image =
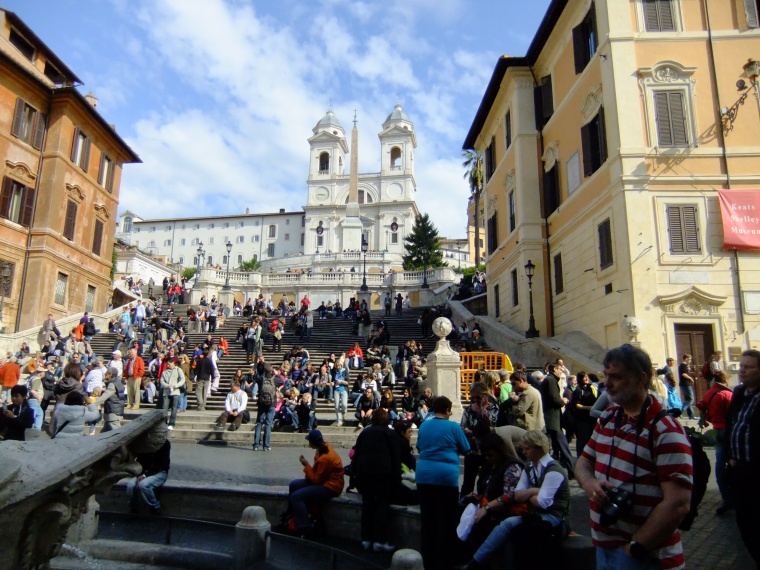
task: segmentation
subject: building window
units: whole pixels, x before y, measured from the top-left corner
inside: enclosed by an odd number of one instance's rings
[[[699,235],[698,214],[698,210],[696,205],[683,205],[679,206],[666,206],[670,244],[670,252],[673,254],[692,254],[701,253],[701,248]]]
[[[684,105],[684,93],[680,91],[659,91],[654,93],[655,113],[657,131],[658,147],[687,147],[689,143],[688,130]]]
[[[170,231],[172,230],[172,226],[170,225],[166,225],[165,227],[165,231]]]
[[[575,70],[576,74],[581,73],[585,68],[597,50],[598,44],[598,39],[596,27],[595,5],[592,1],[591,7],[581,23],[573,29],[573,41]]]
[[[511,116],[511,112],[508,111],[505,116],[505,150],[509,149],[512,143],[512,135]]]
[[[193,265],[195,265],[197,267],[199,264],[199,258],[198,256],[194,256],[193,259]]]
[[[9,42],[21,52],[28,60],[33,61],[35,53],[35,47],[25,38],[13,28],[10,29]]]
[[[66,300],[67,285],[68,277],[67,275],[62,273],[58,273],[57,278],[55,289],[54,303],[58,305],[64,305]]]
[[[646,31],[651,32],[676,31],[672,0],[643,0],[645,27]],[[753,4],[756,0],[748,0]]]
[[[329,172],[330,156],[328,152],[322,152],[319,157],[319,174],[328,174]]]
[[[151,233],[156,231],[156,226],[151,226],[149,231],[151,232]]]
[[[213,223],[209,223],[208,225],[208,229],[213,229],[215,228],[215,224]]]
[[[214,237],[209,237],[208,241],[209,245],[213,245],[214,243]]]
[[[300,243],[301,246],[304,246],[305,242],[305,234],[301,234],[301,238]]]
[[[222,260],[222,264],[225,265],[227,264],[228,260],[228,256],[226,255],[224,255]]]
[[[16,104],[11,132],[13,136],[36,149],[40,150],[42,146],[44,138],[46,123],[46,115],[36,110],[30,106],[20,98],[17,98]]]
[[[241,254],[239,254],[237,258],[237,262],[238,266],[242,265],[243,261],[243,255]]]
[[[284,237],[285,242],[290,240],[290,234],[286,233]]]
[[[515,195],[514,191],[510,191],[508,196],[509,208],[509,228],[511,234],[516,228],[516,218],[515,199]]]
[[[534,88],[534,101],[536,125],[537,130],[541,131],[553,114],[553,92],[551,75],[547,75],[541,79],[541,85]]]
[[[239,228],[243,228],[244,226],[244,222],[242,221],[238,222],[237,221],[237,226],[235,227]]]
[[[304,227],[305,227],[306,223],[306,217],[304,216],[302,216],[301,221],[301,226]]]
[[[606,133],[603,107],[602,106],[592,120],[581,128],[582,149],[583,159],[584,176],[589,177],[605,162],[607,157],[606,138]]]
[[[488,251],[489,255],[493,253],[496,249],[498,242],[498,231],[497,224],[498,214],[494,213],[488,220],[487,225],[487,243]]]
[[[94,308],[96,293],[96,287],[88,285],[87,288],[85,302],[85,312],[93,312]]]
[[[0,217],[21,225],[27,228],[31,226],[34,204],[35,192],[34,188],[24,186],[10,178],[6,177],[3,179],[2,190],[0,194]]]
[[[207,262],[208,266],[212,266],[213,264],[213,258],[210,254],[207,258]]]
[[[75,226],[78,206],[74,201],[70,200],[67,203],[63,232],[63,236],[70,241],[74,241]]]
[[[199,230],[200,228],[200,224],[194,224],[193,226],[193,230]]]
[[[268,237],[271,238],[276,238],[276,232],[277,228],[276,225],[270,225],[268,229]]]
[[[172,242],[172,240],[168,239],[170,240],[164,240],[164,246],[171,246]]]
[[[285,222],[286,225],[289,225],[290,223],[290,219],[286,219]]]
[[[98,183],[102,186],[109,192],[113,192],[114,168],[114,163],[109,157],[104,154],[101,154],[101,159],[99,172]]]
[[[224,236],[224,240],[222,241],[226,244],[227,243],[229,243],[229,236]]]
[[[156,247],[156,243],[155,240],[150,240],[147,246],[149,248],[154,248]]]
[[[191,245],[198,245],[200,243],[200,239],[198,238],[193,238],[191,242]]]
[[[391,244],[397,244],[399,241],[399,237],[397,232],[393,232],[395,233],[391,233]]]
[[[267,256],[272,259],[275,255],[275,245],[274,243],[270,243],[267,248]]]
[[[555,162],[554,166],[547,172],[546,170],[543,175],[543,217],[548,218],[553,212],[557,210],[560,204],[560,193],[559,170],[559,165]]]
[[[230,223],[225,222],[222,227],[224,229],[230,228],[229,227]],[[227,241],[226,237],[225,240],[226,241]]]
[[[77,127],[75,129],[70,159],[72,163],[76,164],[85,172],[87,172],[89,163],[91,144],[91,140]]]
[[[748,28],[756,28],[760,27],[760,3],[756,0],[744,0],[745,16]]]
[[[401,170],[401,149],[398,147],[392,147],[390,153],[390,166],[391,170]]]
[[[511,272],[511,277],[512,299],[512,306],[516,308],[519,304],[519,295],[518,284],[517,269],[513,269]]]
[[[180,241],[180,245],[183,246],[187,245],[186,244],[186,239],[184,238],[183,237]]]
[[[495,171],[496,166],[495,153],[495,138],[492,136],[490,144],[486,147],[484,155],[485,155],[485,177],[487,183],[490,179]]]
[[[129,216],[124,218],[123,227],[123,232],[126,233],[131,233],[133,226],[133,219]]]
[[[600,269],[603,270],[613,265],[613,250],[611,230],[611,220],[608,218],[598,225],[599,254],[600,262]]]
[[[254,236],[252,236],[251,241],[254,243],[258,243],[259,241],[260,236],[256,235]]]
[[[237,236],[236,239],[236,243],[244,243],[244,236]]]
[[[323,247],[324,245],[324,236],[320,235],[318,235],[317,238],[317,247]]]
[[[178,262],[180,265],[184,265],[184,256],[180,256]]]
[[[500,315],[500,288],[498,284],[494,286],[494,306],[495,316],[497,319]]]
[[[102,221],[96,219],[94,226],[94,233],[93,238],[92,253],[97,256],[101,255],[102,244],[103,238],[104,225]]]
[[[554,272],[555,290],[555,294],[559,295],[559,294],[563,293],[564,289],[563,273],[562,264],[562,258],[561,254],[554,255]]]

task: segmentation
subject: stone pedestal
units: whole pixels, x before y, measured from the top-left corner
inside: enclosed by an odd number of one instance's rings
[[[363,291],[359,290],[357,293],[357,299],[360,304],[365,300],[367,305],[368,309],[371,309],[371,291]]]
[[[234,294],[232,290],[226,291],[222,289],[219,293],[218,297],[218,301],[226,307],[232,308],[234,301]]]
[[[435,350],[427,356],[427,379],[425,385],[430,388],[435,396],[445,396],[452,401],[452,420],[459,422],[462,413],[460,385],[461,379],[461,359],[459,353],[453,350],[446,338],[453,328],[451,322],[446,317],[439,317],[433,323],[432,328],[435,335],[439,337]]]
[[[269,557],[269,541],[266,534],[271,530],[271,525],[267,520],[265,508],[258,506],[249,506],[244,511],[240,521],[236,524],[235,539],[235,570],[243,570],[250,567],[257,562],[264,561]]]

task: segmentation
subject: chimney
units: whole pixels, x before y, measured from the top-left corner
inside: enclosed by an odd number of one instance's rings
[[[285,209],[284,208],[280,208],[279,213],[283,214],[285,213]]]
[[[92,92],[88,92],[85,96],[85,100],[94,108],[97,108],[98,103],[98,99],[97,98]]]
[[[245,213],[247,215],[249,215],[250,209],[248,208],[246,208]]]

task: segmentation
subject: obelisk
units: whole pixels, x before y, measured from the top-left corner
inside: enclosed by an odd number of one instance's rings
[[[358,133],[356,116],[355,112],[351,137],[349,191],[348,201],[346,207],[345,218],[342,223],[343,236],[343,249],[349,251],[357,251],[361,250],[362,237],[362,223],[360,217],[358,185]]]

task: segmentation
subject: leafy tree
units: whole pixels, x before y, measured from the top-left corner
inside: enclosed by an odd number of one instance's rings
[[[484,179],[483,164],[483,157],[482,152],[472,149],[463,151],[464,162],[461,164],[466,170],[464,176],[470,186],[471,195],[474,201],[475,259],[476,263],[480,263],[480,208],[479,208]]]
[[[252,259],[244,262],[240,265],[240,270],[248,272],[258,270],[261,266],[261,262],[257,260],[257,255],[254,255]]]
[[[405,270],[418,270],[426,268],[433,268],[445,266],[438,236],[438,232],[427,214],[417,216],[411,232],[405,239],[406,255],[403,256],[403,266]]]
[[[196,268],[192,267],[188,267],[182,271],[182,277],[183,277],[188,280],[194,277],[194,276],[196,272]]]

